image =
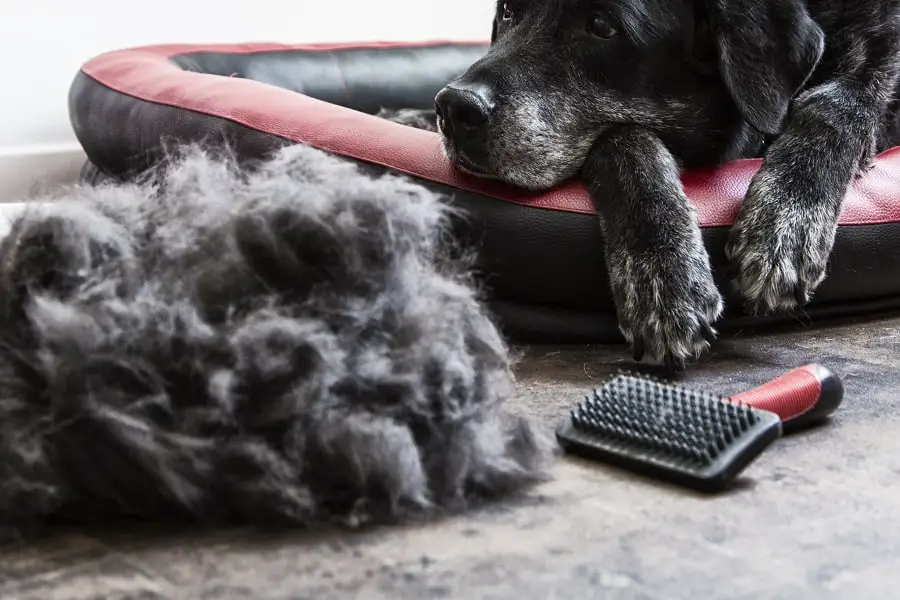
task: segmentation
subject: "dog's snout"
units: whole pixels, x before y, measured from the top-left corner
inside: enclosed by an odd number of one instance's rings
[[[435,99],[435,109],[439,118],[443,121],[445,133],[450,134],[480,127],[487,123],[495,107],[493,96],[487,88],[482,86],[463,87],[447,86],[438,93]]]

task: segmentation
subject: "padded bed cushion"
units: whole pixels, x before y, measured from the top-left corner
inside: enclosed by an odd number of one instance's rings
[[[299,141],[383,169],[405,174],[449,196],[470,215],[459,223],[459,235],[479,246],[480,270],[491,304],[507,334],[518,341],[567,342],[621,341],[605,271],[601,237],[584,184],[574,180],[540,195],[456,172],[441,152],[438,135],[373,117],[380,108],[431,108],[436,91],[485,52],[486,43],[438,42],[424,43],[369,43],[296,46],[258,43],[231,45],[168,45],[127,49],[101,55],[84,64],[71,86],[69,102],[71,123],[89,158],[85,174],[93,180],[124,179],[147,169],[159,158],[164,143],[227,141],[241,159],[261,158],[278,145]],[[900,306],[900,151],[900,147],[880,154],[873,168],[852,185],[843,211],[828,275],[804,314],[811,319],[868,313]],[[727,281],[724,248],[727,231],[760,160],[740,160],[717,169],[682,174],[686,192],[697,207],[705,241],[728,306],[721,328],[741,328],[799,317],[789,314],[750,318],[744,315]]]

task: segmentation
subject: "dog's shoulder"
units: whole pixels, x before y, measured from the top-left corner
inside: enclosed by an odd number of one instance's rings
[[[897,16],[900,11],[900,0],[870,0],[863,2],[848,2],[844,0],[806,0],[807,9],[814,19],[828,35],[839,35],[843,33],[850,36],[864,34],[870,31],[888,28],[896,29],[898,25]]]
[[[863,61],[898,62],[897,48],[900,43],[900,0],[868,0],[864,2],[847,2],[843,0],[807,0],[808,11],[824,33],[827,41],[825,49],[824,68],[832,63],[834,68],[859,66]]]
[[[879,95],[886,93],[889,97],[885,101],[898,97],[897,80],[900,73],[900,0],[870,0],[863,2],[847,2],[843,0],[807,0],[807,6],[811,16],[824,33],[826,42],[824,52],[814,72],[804,87],[806,89],[843,78],[864,82],[871,82],[879,88]]]

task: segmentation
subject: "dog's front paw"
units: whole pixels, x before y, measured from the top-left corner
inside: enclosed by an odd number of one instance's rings
[[[688,360],[699,358],[711,345],[717,335],[713,325],[723,311],[723,301],[713,279],[705,253],[698,251],[695,255],[683,258],[663,255],[641,259],[624,257],[611,271],[611,281],[616,299],[620,329],[632,348],[635,361],[641,361],[645,356],[663,363],[668,369],[683,370]]]
[[[789,310],[806,305],[825,276],[836,229],[836,220],[824,210],[802,211],[796,203],[754,203],[751,198],[746,201],[746,207],[732,228],[726,251],[734,275],[733,284],[744,300],[746,312],[756,315]]]

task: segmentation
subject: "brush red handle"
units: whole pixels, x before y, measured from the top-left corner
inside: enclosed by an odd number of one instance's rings
[[[806,427],[823,420],[833,412],[842,402],[844,391],[843,382],[831,370],[816,362],[793,370],[750,390],[733,395],[728,400],[778,414],[782,421],[782,427],[785,432]]]

